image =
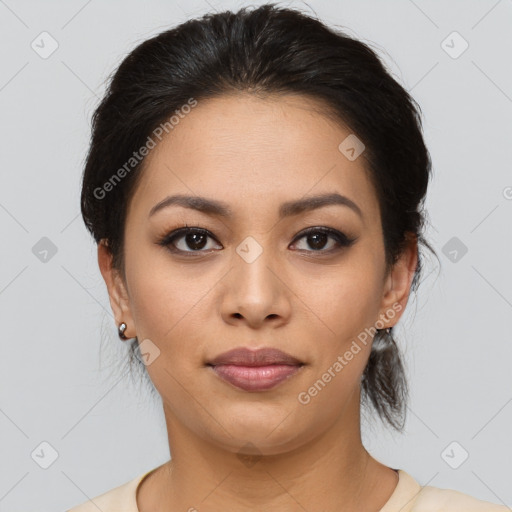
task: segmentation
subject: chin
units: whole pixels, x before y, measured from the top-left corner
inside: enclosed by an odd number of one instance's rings
[[[219,435],[216,440],[211,438],[208,440],[235,454],[258,456],[268,456],[284,454],[298,448],[311,440],[314,435],[309,435],[308,429],[304,431],[300,430],[298,421],[291,419],[293,415],[288,416],[281,413],[279,419],[272,415],[255,415],[252,420],[247,414],[242,420],[240,416],[230,416],[235,419],[229,423],[223,423],[225,430],[219,427],[216,431]],[[311,432],[319,432],[319,428],[310,428]]]

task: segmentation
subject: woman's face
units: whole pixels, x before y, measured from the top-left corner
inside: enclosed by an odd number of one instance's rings
[[[137,336],[144,352],[149,352],[147,370],[163,401],[168,429],[184,429],[219,447],[238,453],[249,440],[263,454],[278,454],[308,442],[333,427],[358,427],[360,380],[370,352],[374,329],[395,325],[405,307],[415,263],[414,258],[385,276],[385,256],[377,196],[366,173],[364,153],[355,159],[345,145],[339,146],[351,134],[315,111],[312,101],[298,96],[259,98],[245,94],[200,101],[146,157],[144,174],[130,204],[126,220],[125,243],[125,281],[109,279],[106,253],[100,245],[100,266],[106,280],[117,322],[127,322],[127,337]],[[302,363],[289,378],[266,390],[245,390],[223,379],[208,363],[222,353],[237,347],[282,349]],[[176,202],[151,210],[168,197],[180,194],[222,203],[230,214],[192,209]],[[296,208],[287,205],[317,196],[335,194],[348,199],[318,207]],[[179,236],[163,245],[164,237],[186,225],[208,231]],[[309,235],[302,233],[311,227],[317,228]]]

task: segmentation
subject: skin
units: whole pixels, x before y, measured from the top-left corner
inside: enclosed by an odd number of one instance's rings
[[[116,321],[127,323],[126,336],[151,341],[161,352],[146,368],[162,399],[172,460],[153,470],[138,487],[137,501],[140,512],[177,510],[226,511],[336,511],[342,503],[344,512],[379,511],[397,486],[397,473],[372,457],[362,445],[360,430],[360,380],[371,350],[371,338],[342,370],[305,406],[296,397],[314,384],[351,345],[360,333],[388,316],[394,305],[402,308],[378,328],[394,326],[405,309],[417,260],[417,242],[413,238],[389,274],[385,273],[384,242],[376,193],[365,169],[364,154],[351,162],[337,148],[351,131],[323,115],[316,101],[295,95],[258,97],[242,93],[199,102],[146,157],[144,174],[129,205],[125,227],[125,277],[112,268],[112,257],[103,243],[98,245],[98,259]],[[306,363],[297,374],[268,391],[246,392],[222,380],[204,363],[221,353],[238,346],[277,347]],[[363,217],[344,205],[330,205],[279,220],[277,213],[280,203],[326,192],[345,194],[360,207]],[[223,218],[179,206],[170,206],[149,217],[150,208],[169,195],[178,193],[213,198],[228,203],[234,216]],[[183,236],[173,244],[187,253],[180,256],[157,244],[160,237],[186,224],[209,230],[214,238],[205,238],[199,252]],[[327,226],[358,239],[349,247],[339,247],[334,238],[321,239],[317,251],[312,238],[296,236],[309,226]],[[249,264],[235,250],[248,235],[261,245],[262,254]]]

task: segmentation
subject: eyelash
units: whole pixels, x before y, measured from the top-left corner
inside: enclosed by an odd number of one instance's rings
[[[337,230],[326,227],[317,227],[313,226],[302,231],[296,236],[292,243],[296,243],[299,240],[312,234],[319,233],[328,235],[338,243],[338,247],[333,249],[325,250],[321,249],[317,250],[305,250],[301,249],[298,251],[305,251],[310,253],[329,254],[348,248],[355,243],[358,237],[352,238]],[[171,246],[175,241],[189,234],[195,234],[204,235],[210,237],[220,244],[212,234],[206,229],[198,227],[185,225],[185,227],[174,230],[160,238],[156,244],[167,248],[171,252],[186,255],[186,257],[194,257],[194,253],[206,253],[210,251],[196,250],[184,251]]]

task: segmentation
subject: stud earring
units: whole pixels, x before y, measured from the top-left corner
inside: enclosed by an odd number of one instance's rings
[[[118,332],[119,338],[123,341],[124,341],[128,339],[125,335],[124,333],[127,327],[126,323],[122,322],[118,327]]]

